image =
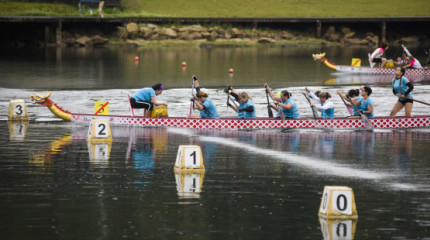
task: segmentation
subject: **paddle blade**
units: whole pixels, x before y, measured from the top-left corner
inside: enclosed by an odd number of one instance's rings
[[[267,105],[268,112],[268,116],[271,118],[273,118],[273,113],[271,109],[271,106],[269,105]]]
[[[284,113],[280,108],[278,111],[278,112],[283,122],[284,121],[286,120],[286,117]]]
[[[351,116],[353,115],[353,110],[351,106],[346,106],[346,107],[348,111]]]

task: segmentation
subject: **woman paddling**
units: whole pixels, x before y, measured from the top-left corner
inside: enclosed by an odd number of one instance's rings
[[[393,94],[397,96],[398,100],[395,104],[392,110],[391,109],[390,117],[395,117],[398,112],[404,107],[405,107],[405,115],[408,117],[412,117],[412,114],[413,100],[411,100],[413,97],[411,93],[411,92],[414,88],[414,87],[410,81],[405,77],[404,76],[406,70],[403,68],[397,67],[395,73],[395,77],[392,81],[393,90]]]
[[[355,99],[351,99],[356,108],[359,113],[363,114],[369,118],[373,118],[374,116],[373,105],[373,101],[368,97],[372,94],[372,89],[369,87],[364,86],[366,87],[361,87],[362,91],[361,92],[361,98],[356,97]],[[350,118],[360,118],[360,116],[353,116]]]
[[[346,95],[342,94],[338,89],[337,92],[341,97],[347,101],[349,101],[349,99],[353,100],[358,101],[362,100],[362,97],[360,95],[360,90],[358,89],[350,89]],[[360,106],[355,107],[350,104],[352,103],[346,102],[345,101],[345,105],[353,109],[353,112],[351,116],[348,116],[348,118],[354,117],[355,116],[359,117],[360,116],[359,111],[362,109],[359,109]]]
[[[330,93],[317,91],[316,94],[312,93],[308,88],[305,88],[305,92],[306,90],[310,95],[312,99],[320,103],[320,105],[310,104],[311,107],[316,107],[321,113],[321,117],[324,118],[334,118],[334,105],[329,98],[331,98],[331,97]]]
[[[238,102],[240,103],[238,107],[229,103],[228,102],[228,106],[238,113],[238,118],[256,118],[256,114],[254,102],[253,102],[251,97],[245,92],[241,92],[238,96]]]
[[[215,106],[215,105],[208,96],[208,93],[201,89],[200,89],[198,81],[196,79],[195,83],[196,91],[197,91],[196,98],[192,98],[191,100],[194,101],[196,108],[200,111],[200,115],[198,116],[190,115],[187,117],[194,118],[219,118],[219,115]]]
[[[147,117],[149,116],[154,106],[167,106],[167,102],[162,102],[156,101],[156,96],[160,95],[164,89],[164,86],[160,83],[154,85],[150,88],[143,88],[137,91],[130,99],[130,103],[132,108],[144,108],[144,116]]]
[[[268,92],[272,97],[276,106],[277,105],[280,107],[274,106],[270,106],[278,111],[280,108],[285,115],[285,117],[290,118],[300,118],[300,114],[299,113],[298,108],[295,102],[291,97],[293,95],[286,90],[282,91],[280,96],[272,92],[267,83],[263,85],[268,91]],[[278,112],[277,117],[281,117]]]

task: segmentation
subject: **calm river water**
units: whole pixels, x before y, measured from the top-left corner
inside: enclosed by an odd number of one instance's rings
[[[110,114],[129,114],[127,94],[161,81],[168,88],[158,98],[169,103],[169,116],[186,116],[188,109],[192,74],[196,74],[202,86],[206,87],[222,116],[235,116],[225,105],[226,97],[222,89],[229,85],[248,92],[254,98],[259,116],[267,116],[266,99],[262,86],[267,81],[276,91],[287,89],[292,92],[302,116],[311,116],[311,112],[300,92],[306,86],[314,90],[326,90],[332,93],[336,116],[348,115],[335,91],[346,91],[364,84],[372,87],[376,116],[388,115],[396,99],[392,95],[390,83],[392,77],[350,76],[337,75],[323,65],[312,60],[312,53],[327,52],[328,59],[339,64],[349,65],[353,57],[362,58],[364,64],[369,48],[313,47],[286,46],[282,48],[240,48],[182,49],[170,48],[143,50],[126,48],[104,49],[4,49],[0,58],[0,239],[9,239],[283,239],[430,239],[430,129],[355,131],[322,130],[260,131],[197,130],[173,128],[112,127],[113,141],[111,145],[90,145],[85,140],[88,127],[59,121],[46,107],[31,104],[28,94],[52,92],[51,99],[63,108],[74,112],[89,113],[94,111],[94,101],[110,101]],[[333,221],[317,217],[325,186],[347,186],[353,189],[358,215],[358,220]],[[202,174],[175,175],[173,168],[179,145],[197,145],[201,147],[206,171]],[[14,124],[6,122],[10,99],[25,99],[30,119],[28,124]],[[415,85],[414,97],[430,103],[430,79],[412,79]],[[429,107],[415,103],[413,114],[429,114]],[[426,62],[422,49],[410,49],[421,61]],[[396,56],[396,49],[389,49],[388,57]],[[187,62],[187,68],[181,69],[181,62]],[[230,68],[234,69],[234,75],[227,73]],[[95,159],[95,154],[105,154]]]

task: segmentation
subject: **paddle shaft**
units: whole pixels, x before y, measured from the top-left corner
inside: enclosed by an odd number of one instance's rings
[[[311,109],[315,120],[317,117],[317,113],[315,111],[315,107],[312,107],[311,105]],[[311,102],[307,94],[303,93],[303,94],[305,97],[309,104],[311,104]]]
[[[226,93],[228,97],[227,104],[229,101],[230,100],[231,100],[235,106],[237,109],[238,107],[238,106],[235,101],[235,99],[232,99],[232,98],[229,93]]]
[[[356,105],[352,100],[351,98],[347,96],[348,100],[356,110],[359,114],[361,118],[364,122],[367,127],[372,128],[373,128],[373,126],[365,115],[361,113]]]
[[[406,98],[406,99],[414,101],[420,103],[427,105],[429,105],[430,107],[430,103],[425,102],[418,100],[417,100],[413,98],[404,97]]]
[[[344,103],[347,109],[351,116],[352,114],[353,116],[353,110],[350,106],[349,107],[345,101],[345,100],[341,95],[340,97]]]
[[[195,98],[194,97],[194,94],[195,82],[197,79],[194,75],[192,78],[193,82],[192,81],[191,95],[191,99]],[[194,106],[194,101],[191,100],[190,106],[190,110],[189,115],[192,115],[192,110]]]
[[[285,121],[285,117],[286,118],[284,113],[281,108],[277,103],[274,104],[278,107],[278,111],[279,115],[283,121]],[[269,95],[273,102],[274,102],[274,100],[271,94],[269,92],[268,94],[268,89],[266,89],[268,95]]]
[[[267,101],[268,107],[267,105],[268,111],[268,115],[269,117],[273,117],[273,113],[270,106],[270,103],[268,95],[269,95],[268,90],[267,88],[266,90],[266,95]]]

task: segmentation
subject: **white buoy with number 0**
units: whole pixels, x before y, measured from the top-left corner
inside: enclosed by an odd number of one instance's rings
[[[325,186],[323,194],[321,201],[319,212],[319,216],[327,218],[351,218],[353,219],[358,217],[355,202],[354,195],[352,189],[348,187],[342,186]]]

